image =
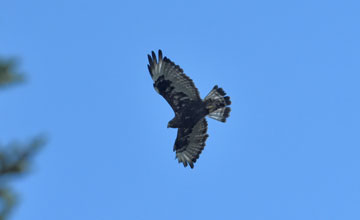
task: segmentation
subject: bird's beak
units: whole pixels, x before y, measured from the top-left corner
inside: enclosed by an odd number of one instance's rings
[[[169,128],[170,127],[168,123],[167,128]]]

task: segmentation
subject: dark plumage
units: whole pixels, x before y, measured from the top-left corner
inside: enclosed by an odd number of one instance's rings
[[[157,92],[165,98],[175,112],[175,117],[168,122],[168,127],[174,128],[178,128],[178,132],[174,147],[179,163],[182,162],[185,167],[189,164],[192,169],[195,163],[205,146],[205,143],[208,136],[207,131],[207,124],[205,116],[224,122],[229,115],[230,111],[230,107],[226,107],[231,104],[230,97],[226,95],[223,89],[215,86],[203,100],[200,97],[199,93],[192,80],[186,76],[181,68],[166,57],[161,56],[163,51],[159,50],[157,59],[155,54],[152,50],[151,56],[148,54],[149,63],[148,68],[151,76],[154,82],[153,86]]]

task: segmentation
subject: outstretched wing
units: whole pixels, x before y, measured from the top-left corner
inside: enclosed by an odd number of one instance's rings
[[[158,61],[153,50],[152,52],[152,56],[148,55],[149,63],[148,68],[151,76],[154,82],[153,86],[158,93],[163,96],[173,109],[176,113],[184,106],[191,101],[197,101],[201,100],[199,94],[198,90],[195,86],[193,82],[189,77],[185,75],[183,71],[179,66],[174,64],[171,60],[166,57],[162,58],[162,52],[163,51],[159,50],[158,55]]]
[[[174,151],[176,151],[176,158],[178,158],[178,162],[183,164],[186,167],[188,163],[192,169],[195,163],[205,146],[206,139],[208,138],[207,129],[207,122],[205,118],[202,118],[193,128],[179,128],[176,140],[174,147]]]

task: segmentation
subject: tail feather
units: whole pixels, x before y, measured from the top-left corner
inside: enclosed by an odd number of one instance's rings
[[[206,104],[206,108],[208,109],[209,113],[208,115],[209,117],[222,122],[225,122],[227,117],[229,117],[229,114],[231,110],[230,107],[226,107],[231,104],[230,98],[229,96],[225,96],[226,94],[222,88],[218,88],[217,84],[205,98],[204,101]]]
[[[208,116],[213,119],[223,122],[226,122],[226,118],[229,117],[229,114],[231,110],[230,107],[223,107],[218,109],[213,112],[211,112]]]

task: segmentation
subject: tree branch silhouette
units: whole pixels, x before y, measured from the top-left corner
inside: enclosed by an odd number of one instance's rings
[[[17,197],[11,188],[7,184],[9,179],[13,177],[18,177],[28,172],[31,163],[31,159],[40,148],[45,145],[45,138],[41,136],[33,138],[30,142],[25,144],[14,141],[6,146],[0,145],[0,220],[4,220],[7,219],[17,202]],[[17,63],[15,59],[11,59],[7,60],[0,59],[0,88],[3,88],[24,81],[24,75],[16,72]]]
[[[17,61],[14,59],[10,59],[6,60],[0,59],[0,87],[4,87],[4,86],[16,83],[23,82],[24,80],[24,75],[16,72]]]

